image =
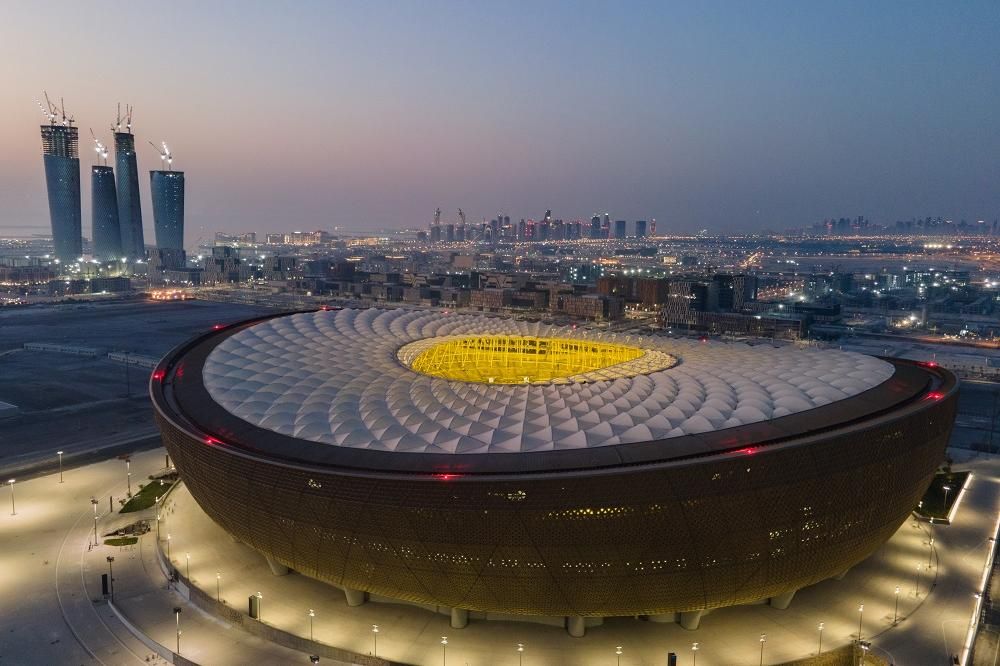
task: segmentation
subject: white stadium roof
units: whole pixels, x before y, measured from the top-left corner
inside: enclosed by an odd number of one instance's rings
[[[429,311],[348,309],[297,314],[264,321],[232,335],[211,351],[203,370],[204,383],[213,399],[230,413],[258,427],[321,444],[376,450],[458,454],[537,451],[607,446],[661,439],[739,426],[808,410],[858,394],[887,380],[895,372],[891,363],[851,352],[650,337],[631,339],[507,319]],[[612,341],[676,356],[678,365],[646,374],[580,383],[505,385],[454,381],[413,372],[396,355],[402,346],[427,338],[500,334]]]

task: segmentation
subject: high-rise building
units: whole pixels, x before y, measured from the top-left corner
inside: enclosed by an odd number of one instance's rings
[[[601,218],[596,215],[591,219],[591,224],[589,236],[592,239],[596,239],[600,238],[601,230]]]
[[[131,132],[115,132],[115,147],[117,186],[117,196],[121,237],[122,255],[131,261],[145,258],[145,249],[139,191],[138,176],[134,136]]]
[[[168,249],[183,250],[184,230],[184,209],[185,187],[184,171],[169,171],[155,170],[150,172],[150,181],[156,245],[157,249]]]
[[[82,233],[80,191],[80,168],[78,150],[78,130],[67,122],[57,125],[53,119],[49,125],[41,126],[42,148],[54,249],[55,255],[61,262],[70,263],[76,261],[82,254]]]
[[[92,235],[94,256],[101,261],[117,261],[123,256],[114,170],[113,167],[94,165],[91,172]]]
[[[626,237],[627,221],[625,220],[616,220],[614,224],[614,232],[613,237],[616,239],[623,239]]]
[[[638,238],[643,238],[647,236],[647,220],[637,220],[635,223],[635,236]]]

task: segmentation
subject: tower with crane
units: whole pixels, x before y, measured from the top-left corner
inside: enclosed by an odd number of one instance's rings
[[[107,165],[108,149],[97,137],[91,128],[90,132],[95,145],[96,158],[104,163],[91,166],[91,195],[93,254],[98,259],[105,262],[118,261],[122,256],[121,235],[114,168]]]
[[[184,265],[184,230],[185,175],[183,171],[173,171],[172,166],[173,156],[165,141],[159,145],[149,142],[158,152],[165,169],[150,171],[150,182],[156,246],[161,255],[168,251],[171,256],[169,263]]]
[[[56,107],[44,92],[45,106],[38,104],[48,123],[41,125],[42,148],[55,257],[63,264],[70,264],[82,257],[82,239],[80,185],[80,167],[78,149],[78,128],[74,126],[74,117],[66,115],[64,103],[60,99],[60,106]]]
[[[133,107],[127,104],[125,113],[123,117],[120,103],[114,128],[117,198],[121,236],[122,257],[131,262],[145,259],[145,248],[138,178],[137,159],[135,149],[135,138],[132,132],[132,121]]]

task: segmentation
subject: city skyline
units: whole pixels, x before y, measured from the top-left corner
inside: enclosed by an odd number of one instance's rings
[[[617,6],[563,4],[463,7],[444,4],[392,6],[300,4],[287,13],[263,4],[179,5],[166,9],[137,8],[109,11],[65,4],[44,18],[24,7],[11,7],[0,34],[4,58],[18,64],[7,73],[0,136],[6,149],[0,158],[0,234],[45,234],[50,229],[36,127],[45,123],[32,102],[45,90],[64,100],[82,132],[91,128],[108,145],[116,103],[134,104],[139,173],[157,169],[160,159],[147,142],[168,141],[196,185],[187,194],[187,238],[208,240],[215,231],[273,231],[339,227],[354,231],[426,226],[439,205],[449,219],[460,206],[473,222],[503,213],[536,219],[549,207],[556,218],[586,220],[597,211],[630,221],[656,218],[659,232],[732,232],[807,226],[827,217],[864,215],[881,224],[925,214],[972,221],[997,218],[1000,135],[992,111],[1000,100],[999,49],[991,37],[1000,23],[1000,9],[994,3],[865,5],[715,4],[696,8],[639,3]],[[153,230],[151,203],[144,188],[141,198],[147,239]],[[90,191],[83,187],[83,214],[90,219]],[[81,170],[98,162],[84,149]]]

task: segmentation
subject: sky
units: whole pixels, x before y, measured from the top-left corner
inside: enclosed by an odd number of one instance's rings
[[[90,236],[89,166],[94,163],[89,127],[108,144],[118,102],[133,104],[140,172],[159,167],[159,156],[147,142],[167,141],[187,182],[187,240],[209,239],[215,231],[366,230],[427,225],[437,207],[453,222],[460,207],[475,221],[502,211],[514,218],[540,218],[547,209],[567,221],[606,211],[615,219],[656,219],[660,230],[732,232],[801,227],[828,217],[865,215],[877,223],[928,215],[971,220],[1000,218],[1000,3],[893,1],[598,2],[545,0],[490,2],[379,1],[371,2],[77,2],[3,3],[0,30],[0,236],[45,233],[49,224],[38,128],[44,119],[35,102],[45,92],[64,101],[81,131],[84,236]],[[140,179],[147,239],[153,236],[147,176]]]

